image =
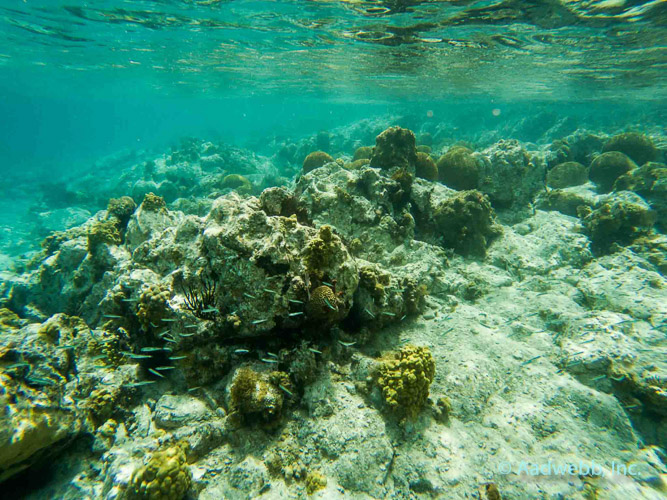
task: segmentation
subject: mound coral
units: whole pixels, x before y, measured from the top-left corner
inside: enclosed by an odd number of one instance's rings
[[[438,180],[438,170],[437,166],[431,157],[427,153],[423,152],[417,152],[417,156],[415,164],[415,170],[416,176],[430,181],[434,181]]]
[[[242,175],[236,174],[230,174],[225,176],[222,182],[222,188],[228,188],[233,189],[242,194],[248,194],[252,192],[252,184],[249,179]]]
[[[364,146],[357,148],[357,149],[354,154],[352,162],[363,159],[367,159],[370,160],[373,154],[373,147],[369,146]]]
[[[303,174],[305,174],[328,163],[335,161],[330,155],[325,152],[321,151],[316,151],[307,155],[304,160],[302,170]]]
[[[428,348],[409,345],[405,345],[398,352],[390,354],[388,358],[381,362],[377,372],[377,382],[385,402],[394,414],[404,418],[414,418],[427,402],[430,386],[435,376],[435,362]]]
[[[187,465],[184,450],[179,446],[172,446],[165,449],[154,452],[145,465],[134,472],[131,479],[131,484],[135,492],[140,498],[154,500],[182,500],[190,488],[192,475]]]
[[[617,178],[638,166],[626,155],[617,151],[611,151],[603,153],[595,158],[591,163],[589,177],[598,187],[599,191],[606,193],[610,192]]]
[[[479,172],[477,164],[470,149],[460,146],[454,146],[446,153],[440,157],[437,163],[437,168],[439,179],[442,183],[454,189],[461,190],[467,190],[476,188],[479,181]]]
[[[560,189],[567,187],[580,185],[586,183],[588,180],[588,172],[586,167],[578,162],[568,161],[557,165],[548,172],[547,177],[547,185],[553,188]]]
[[[635,132],[626,132],[613,137],[603,145],[603,152],[615,151],[623,153],[633,160],[636,164],[640,166],[649,161],[655,160],[658,156],[658,151],[650,138],[643,134]]]
[[[395,167],[407,169],[410,173],[414,173],[414,167],[417,159],[416,144],[416,139],[414,133],[410,130],[395,126],[387,129],[376,137],[376,144],[370,162],[370,166],[376,168],[389,169]]]

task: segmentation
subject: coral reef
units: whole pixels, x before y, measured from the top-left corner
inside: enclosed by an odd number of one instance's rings
[[[617,178],[613,186],[614,191],[630,190],[635,192],[649,202],[656,213],[656,220],[658,228],[664,232],[667,227],[667,165],[661,163],[649,162]]]
[[[416,139],[414,133],[410,130],[395,126],[384,130],[376,139],[376,145],[373,150],[373,154],[370,160],[370,166],[375,168],[388,169],[395,167],[402,168],[413,174],[417,158],[416,147]]]
[[[631,244],[634,240],[640,236],[648,234],[655,221],[655,214],[642,198],[631,192],[626,191],[610,195],[602,205],[588,213],[583,220],[586,231],[591,240],[593,249],[596,253],[601,254],[612,252],[615,244],[623,246]]]
[[[479,169],[470,149],[460,146],[454,146],[438,159],[437,166],[439,181],[454,189],[461,190],[468,190],[477,188],[479,181]]]
[[[283,372],[259,372],[245,366],[236,370],[230,384],[229,395],[229,407],[244,422],[258,420],[264,423],[273,423],[280,417],[283,405],[285,390],[290,391],[291,386],[288,375]]]
[[[590,165],[589,177],[597,186],[600,192],[607,193],[611,191],[617,178],[638,167],[629,157],[622,153],[617,151],[611,151],[603,153],[595,158]]]
[[[623,153],[639,166],[643,165],[647,162],[656,160],[658,157],[658,152],[652,140],[646,135],[635,132],[626,132],[614,136],[605,143],[602,149],[603,152],[617,151]]]
[[[184,450],[179,446],[170,446],[163,449],[153,452],[148,459],[147,463],[132,474],[131,484],[135,493],[142,499],[180,500],[184,498],[191,486],[192,474],[187,465]]]
[[[409,345],[404,345],[398,352],[389,354],[379,365],[376,376],[376,382],[380,389],[385,402],[390,410],[403,418],[415,418],[427,402],[430,387],[435,375],[435,362],[428,348]]]
[[[335,161],[329,154],[322,151],[316,151],[311,153],[304,159],[302,168],[302,172],[306,174],[317,168],[319,168],[326,164]]]

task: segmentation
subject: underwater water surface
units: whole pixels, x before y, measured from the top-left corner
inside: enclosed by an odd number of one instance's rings
[[[0,498],[132,499],[457,498],[667,498],[667,2],[659,0],[273,0],[162,0],[38,1],[0,2],[0,391]]]

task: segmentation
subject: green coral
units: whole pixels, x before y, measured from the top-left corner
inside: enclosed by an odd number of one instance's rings
[[[325,476],[318,472],[314,472],[310,471],[307,475],[305,480],[306,490],[309,495],[311,495],[317,491],[325,488],[327,484],[327,480]]]
[[[303,166],[303,173],[305,174],[328,163],[335,161],[330,155],[325,152],[321,151],[316,151],[311,153],[304,159]]]
[[[436,164],[433,160],[428,153],[419,151],[417,153],[417,158],[415,164],[416,176],[423,179],[431,181],[437,181],[439,176],[438,173],[438,169]]]
[[[584,184],[588,181],[588,171],[586,167],[578,162],[568,161],[557,165],[548,172],[547,177],[547,185],[553,188],[561,189],[562,188]]]
[[[627,155],[617,151],[611,151],[603,153],[595,158],[591,163],[589,176],[591,181],[595,182],[600,192],[607,193],[611,191],[617,178],[638,167]]]
[[[364,159],[370,160],[373,154],[373,147],[369,146],[363,146],[356,149],[353,158],[353,162]]]
[[[118,226],[118,221],[114,220],[103,220],[95,223],[91,226],[87,234],[87,249],[90,254],[94,254],[99,247],[106,244],[118,245],[122,243],[121,235]]]
[[[479,181],[479,169],[476,161],[472,154],[472,150],[462,146],[454,146],[438,159],[437,166],[438,174],[440,182],[454,189],[461,190],[467,190],[477,188]]]
[[[151,284],[144,289],[139,298],[137,317],[138,317],[143,327],[148,330],[151,324],[158,325],[168,312],[169,308],[168,301],[171,297],[171,291],[164,286],[157,284]]]
[[[642,165],[647,162],[655,160],[658,156],[658,151],[651,139],[645,135],[635,132],[626,132],[617,135],[608,140],[603,147],[603,152],[615,151],[623,153],[633,160],[638,165]]]
[[[253,188],[252,184],[249,179],[244,176],[237,174],[229,174],[223,179],[222,184],[223,187],[233,189],[242,194],[247,194],[251,193]]]
[[[154,500],[183,500],[191,485],[192,475],[187,465],[185,453],[181,446],[172,446],[165,449],[154,452],[145,465],[134,472],[131,479],[131,484],[135,492],[140,498]]]
[[[377,372],[377,382],[385,402],[391,411],[402,418],[413,418],[417,416],[428,400],[429,388],[435,376],[435,362],[430,351],[427,347],[421,347],[410,345],[405,345],[397,352],[392,353],[380,363]]]
[[[165,200],[161,197],[151,192],[145,194],[144,198],[141,205],[142,209],[146,211],[152,211],[156,212],[166,210],[166,204]]]

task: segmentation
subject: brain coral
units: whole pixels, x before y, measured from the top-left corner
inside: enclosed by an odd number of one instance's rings
[[[430,181],[434,181],[438,180],[438,170],[437,166],[431,157],[427,153],[423,152],[417,152],[417,158],[415,164],[416,172],[416,176]]]
[[[610,192],[617,178],[638,166],[626,155],[617,151],[611,151],[603,153],[595,158],[591,163],[589,176],[592,181],[596,183],[600,191],[606,193]]]
[[[393,412],[402,417],[413,418],[418,414],[427,401],[429,392],[429,387],[435,376],[435,362],[428,348],[409,345],[405,345],[397,352],[392,354],[380,364],[377,374],[377,382],[387,405]]]
[[[311,153],[304,159],[303,166],[303,173],[305,174],[328,163],[335,161],[330,155],[325,152],[321,151],[316,151]]]
[[[588,172],[585,166],[577,162],[569,161],[557,165],[547,173],[547,185],[557,189],[584,184],[588,181]]]
[[[337,299],[333,290],[327,286],[323,285],[316,288],[311,294],[307,306],[307,310],[309,318],[324,319],[331,319],[336,317],[338,313]]]
[[[449,187],[459,190],[473,189],[477,187],[479,179],[479,173],[477,164],[470,149],[460,146],[454,146],[439,158],[437,165],[438,173],[440,181]]]
[[[622,152],[629,157],[640,166],[649,161],[655,160],[658,155],[658,151],[650,138],[645,135],[635,132],[626,132],[613,137],[606,142],[603,148],[603,152],[614,151]]]

